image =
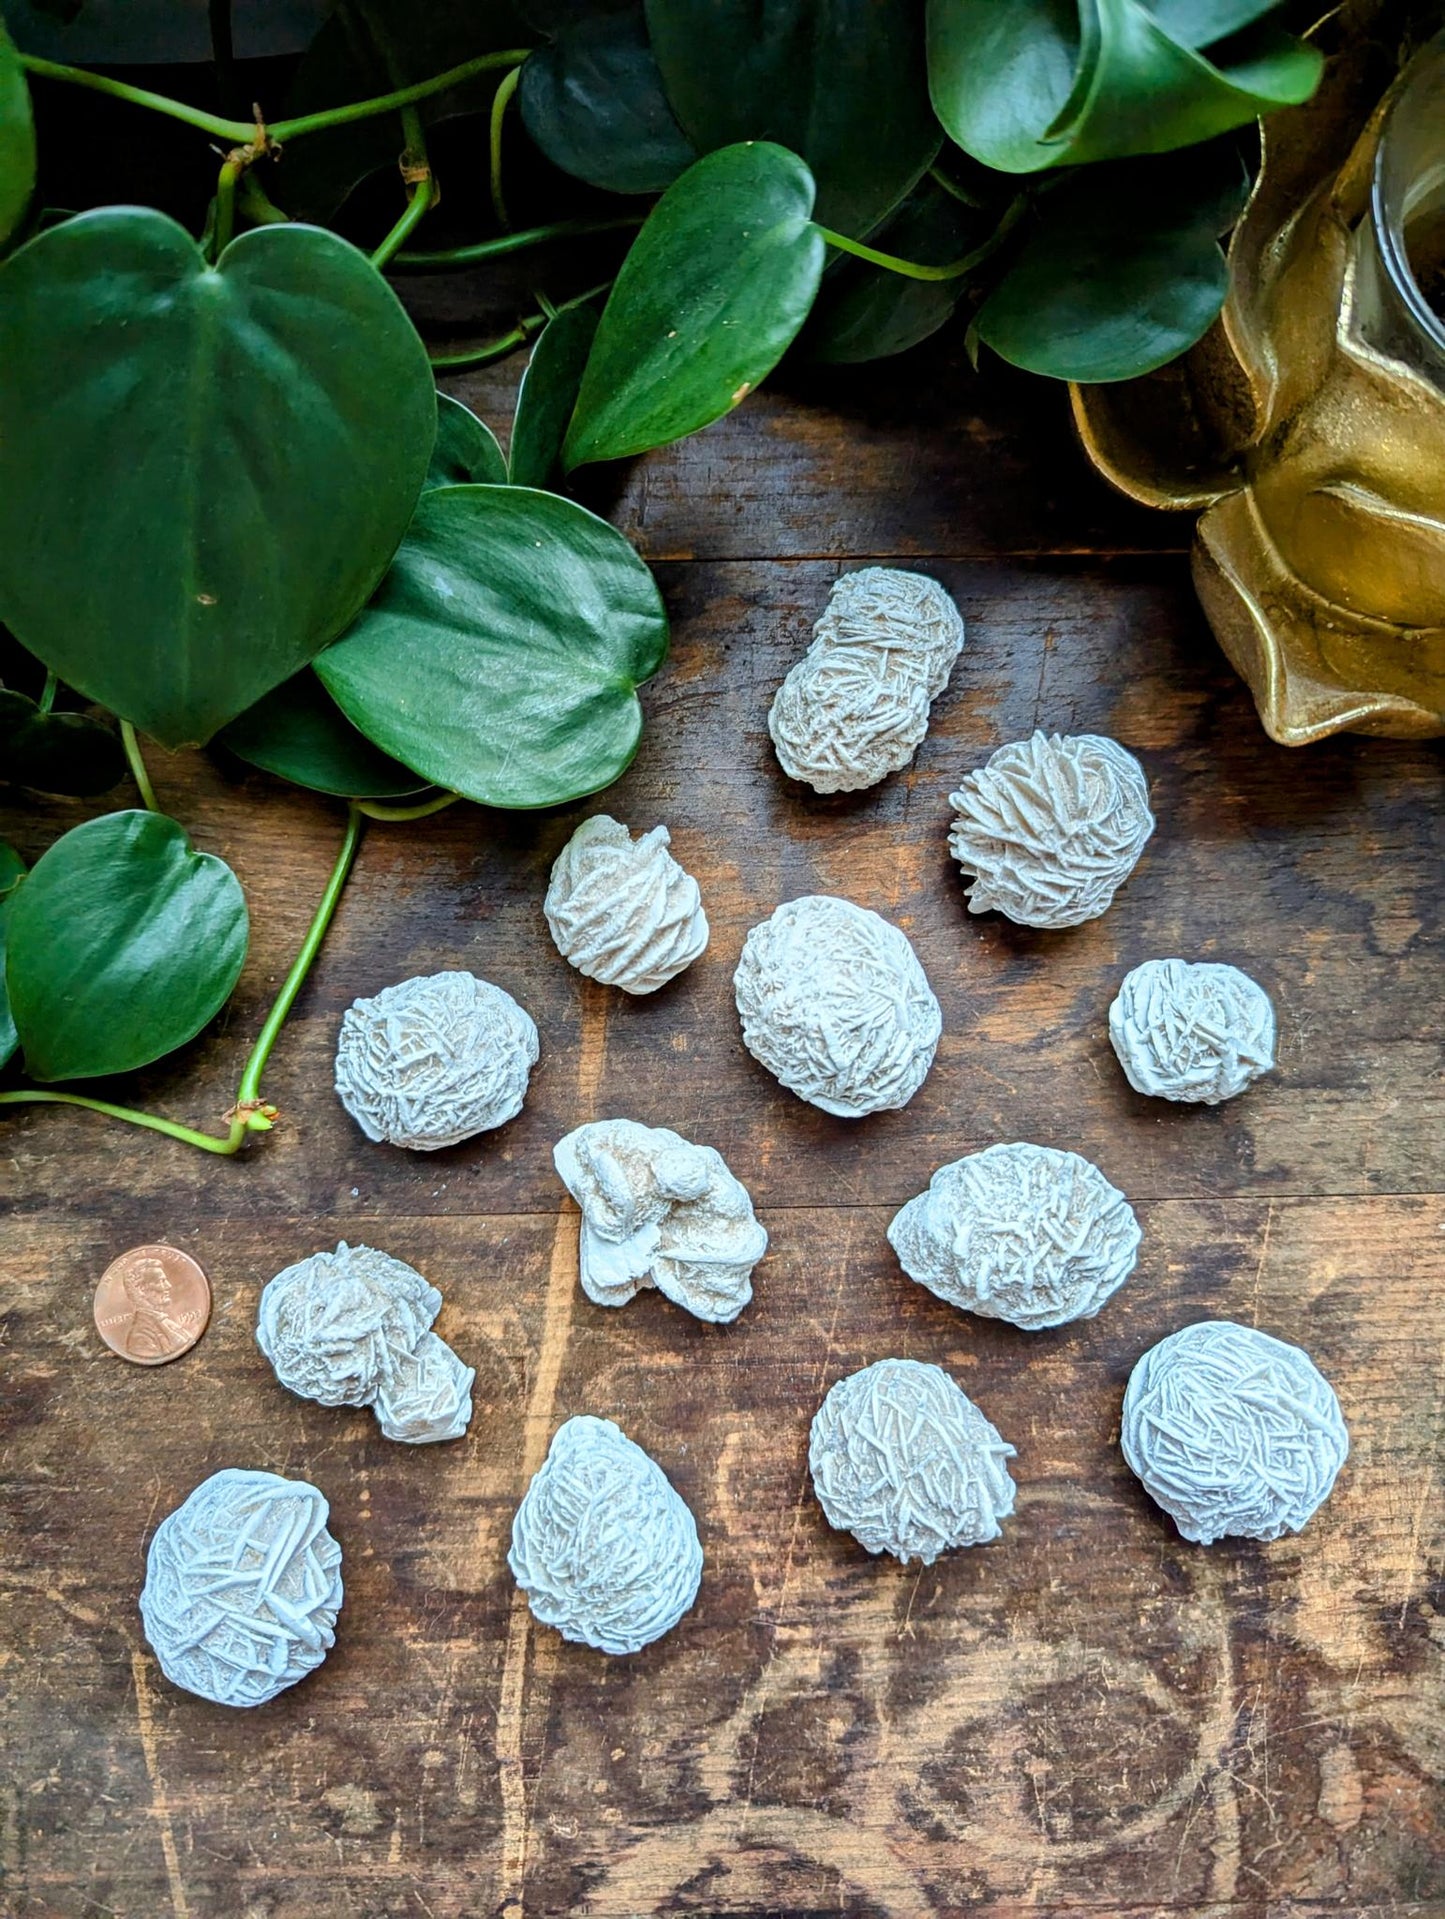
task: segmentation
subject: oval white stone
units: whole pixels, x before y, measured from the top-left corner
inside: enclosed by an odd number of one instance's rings
[[[1144,962],[1127,974],[1109,1011],[1110,1040],[1130,1085],[1142,1094],[1178,1101],[1216,1105],[1239,1094],[1274,1066],[1275,1014],[1266,992],[1244,972],[1228,964],[1163,959]]]
[[[660,825],[634,841],[626,826],[603,814],[582,823],[554,862],[544,908],[553,939],[565,959],[585,975],[635,995],[651,994],[687,968],[707,948],[709,930],[697,883],[668,851],[669,829]]]

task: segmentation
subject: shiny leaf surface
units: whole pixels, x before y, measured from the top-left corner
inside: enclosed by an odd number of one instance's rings
[[[583,10],[561,25],[554,39],[531,54],[522,70],[518,99],[524,124],[538,147],[558,168],[594,186],[622,194],[658,192],[668,186],[697,156],[669,106],[640,5]]]
[[[472,483],[504,483],[507,478],[507,460],[491,429],[462,403],[445,394],[437,392],[437,431],[425,484],[427,489],[445,485]]]
[[[594,308],[585,304],[556,314],[539,336],[519,387],[509,450],[510,477],[515,485],[548,487],[557,472],[568,423],[573,411],[599,316]]]
[[[352,726],[308,666],[234,720],[216,738],[216,743],[247,763],[307,789],[346,798],[391,799],[419,792],[427,782],[382,752]]]

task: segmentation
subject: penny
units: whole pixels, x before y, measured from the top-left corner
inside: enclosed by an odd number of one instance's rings
[[[96,1328],[110,1349],[131,1363],[148,1366],[164,1364],[190,1350],[205,1329],[211,1308],[211,1291],[204,1271],[190,1256],[165,1244],[137,1246],[118,1257],[103,1273],[94,1297],[93,1312]]]

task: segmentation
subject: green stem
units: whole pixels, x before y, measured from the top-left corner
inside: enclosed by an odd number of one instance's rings
[[[256,225],[267,225],[289,223],[291,217],[274,205],[257,179],[254,170],[248,168],[242,175],[239,185],[239,205],[249,220]]]
[[[265,131],[273,144],[398,109],[443,92],[480,73],[519,66],[527,57],[528,49],[511,49],[482,55],[431,78],[378,97],[272,124]],[[21,66],[35,76],[86,88],[168,116],[223,141],[242,144],[254,141],[257,130],[254,124],[220,117],[174,99],[101,74],[22,53]]]
[[[364,826],[361,809],[353,803],[348,809],[347,827],[334,866],[300,949],[245,1064],[238,1089],[237,1106],[243,1108],[258,1099],[261,1074],[323,940],[356,857]]]
[[[43,688],[37,704],[39,713],[46,716],[52,711],[59,688],[58,676],[52,671],[47,671]]]
[[[365,101],[277,123],[267,128],[271,139],[279,142],[408,106],[451,88],[480,73],[505,68],[518,68],[528,55],[529,49],[511,49],[479,56],[432,78]]]
[[[246,163],[238,158],[228,158],[220,169],[215,200],[215,214],[210,243],[212,261],[217,260],[230,243],[234,233],[236,199],[238,182],[246,171]]]
[[[405,251],[394,256],[393,269],[426,272],[453,271],[555,240],[581,237],[641,225],[642,215],[628,215],[605,218],[568,220],[503,234],[491,239],[455,248],[433,251]]]
[[[461,372],[489,364],[522,346],[554,316],[540,311],[523,317],[512,331],[474,348],[456,354],[430,355],[430,364],[436,372]],[[586,303],[608,290],[613,282],[605,281],[556,306],[554,313],[566,311]]]
[[[357,806],[349,807],[346,833],[326,887],[297,956],[245,1063],[228,1129],[224,1135],[209,1134],[154,1115],[82,1095],[26,1088],[0,1093],[0,1104],[54,1103],[77,1106],[152,1131],[219,1156],[233,1156],[252,1132],[271,1130],[276,1112],[259,1098],[260,1079],[271,1052],[326,933],[357,852],[364,824]]]
[[[371,254],[372,264],[380,269],[388,263],[420,221],[436,202],[436,189],[433,177],[429,173],[413,187],[406,209],[382,242]]]
[[[356,802],[356,809],[367,818],[383,822],[406,822],[420,819],[433,815],[458,802],[462,796],[455,792],[447,792],[438,797],[411,807],[393,807],[366,800]]]
[[[161,811],[141,754],[135,730],[132,724],[126,721],[120,721],[120,732],[126,759],[134,781],[146,810],[157,813]]]
[[[861,242],[839,234],[815,222],[814,226],[828,244],[877,266],[919,281],[942,282],[961,278],[991,256],[998,248],[1027,205],[1027,196],[1021,193],[1010,203],[994,232],[981,245],[959,259],[943,265],[931,265],[909,261],[873,248]]]
[[[496,89],[491,108],[489,128],[489,172],[492,203],[499,223],[503,228],[510,227],[510,222],[501,183],[503,125],[507,106],[516,90],[520,80],[520,67],[516,67],[502,78]]]

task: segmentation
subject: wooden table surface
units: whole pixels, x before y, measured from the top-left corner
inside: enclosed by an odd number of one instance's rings
[[[372,828],[329,941],[266,1079],[285,1124],[234,1163],[73,1112],[35,1109],[0,1126],[4,1295],[0,1899],[5,1914],[201,1919],[461,1919],[461,1915],[706,1913],[1284,1915],[1445,1913],[1445,1737],[1439,1445],[1445,1318],[1438,749],[1349,738],[1294,753],[1269,744],[1196,611],[1183,552],[1189,527],[1115,501],[1071,446],[1062,391],[923,352],[895,367],[797,378],[691,442],[588,484],[656,568],[675,623],[636,765],[603,801],[537,817],[456,809],[420,825]],[[1187,1546],[1127,1474],[1117,1447],[1121,1393],[1132,1362],[1166,1332],[1225,1314],[1306,1345],[1338,1389],[1354,1447],[1333,1499],[1299,1539]],[[143,1642],[136,1605],[148,1537],[201,1478],[226,1465],[307,1476],[328,1495],[347,1587],[337,1646],[320,1672],[259,1712],[226,1712],[170,1686]],[[840,891],[907,929],[945,1010],[938,1063],[907,1110],[850,1125],[785,1094],[741,1048],[730,978],[746,930],[786,897]],[[958,1313],[903,1277],[883,1236],[892,1212],[946,1159],[1012,1138],[1079,1149],[1130,1196],[1145,1230],[1137,1273],[1096,1320],[1035,1336]],[[614,1662],[534,1626],[504,1567],[511,1513],[561,1419],[609,1415],[656,1457],[696,1513],[707,1563],[697,1607],[668,1638]],[[807,1422],[833,1380],[889,1353],[942,1363],[1017,1447],[1018,1510],[997,1544],[905,1570],[826,1528],[805,1474]],[[956,777],[1032,727],[1114,734],[1146,765],[1160,827],[1108,916],[1056,936],[969,916],[944,840]],[[781,777],[764,731],[767,705],[841,570],[876,559],[921,566],[958,596],[969,640],[913,769],[866,794],[819,800]],[[577,1218],[550,1166],[555,1139],[580,1121],[621,1113],[714,1143],[752,1192],[773,1240],[752,1305],[733,1327],[704,1327],[651,1292],[620,1312],[593,1308],[576,1285]],[[389,1445],[369,1417],[288,1397],[253,1344],[258,1291],[281,1266],[346,1236],[412,1261],[446,1293],[439,1329],[478,1371],[472,1430],[445,1449]],[[511,990],[537,1017],[543,1053],[524,1115],[501,1132],[431,1156],[368,1145],[333,1099],[329,1064],[342,1008],[395,979],[467,967]],[[253,907],[253,951],[233,1008],[178,1064],[126,1089],[157,1110],[212,1124],[318,894],[341,830],[336,805],[155,751],[161,800],[240,871]],[[663,820],[704,891],[713,944],[682,980],[639,1003],[584,982],[554,952],[539,908],[550,862],[579,820],[600,804],[641,829]],[[1128,966],[1167,954],[1238,962],[1269,988],[1281,1017],[1279,1072],[1222,1110],[1180,1109],[1131,1094],[1107,1045],[1106,1007]],[[90,1323],[94,1280],[123,1247],[161,1238],[195,1253],[212,1275],[216,1311],[203,1342],[170,1369],[132,1369],[103,1350]],[[85,810],[57,803],[0,823],[28,853]],[[515,366],[452,383],[500,426]]]

